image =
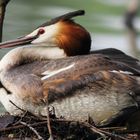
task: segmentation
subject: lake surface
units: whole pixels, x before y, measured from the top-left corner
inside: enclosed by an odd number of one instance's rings
[[[114,47],[126,52],[126,53],[131,54],[131,49],[127,46],[129,46],[126,34],[123,19],[124,21],[123,16],[125,12],[126,2],[127,4],[128,0],[126,0],[122,2],[122,0],[117,1],[114,4],[114,0],[108,0],[108,3],[104,3],[103,1],[99,0],[87,0],[89,1],[81,0],[76,0],[78,1],[72,0],[58,0],[60,1],[53,0],[49,1],[45,0],[38,0],[40,1],[32,0],[11,0],[7,8],[6,16],[5,18],[4,27],[3,40],[10,40],[29,33],[42,23],[50,19],[65,13],[68,12],[76,10],[83,9],[86,11],[86,15],[82,17],[78,17],[77,16],[76,21],[86,28],[91,34],[92,38],[92,49],[97,49]],[[137,18],[135,23],[138,30],[140,30],[140,19],[138,18]],[[1,57],[10,49],[3,49],[1,50],[0,51],[0,57]],[[139,47],[140,45],[140,39],[138,36],[137,41]]]

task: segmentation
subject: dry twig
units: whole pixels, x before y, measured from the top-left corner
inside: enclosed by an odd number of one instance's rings
[[[49,112],[48,99],[47,102],[47,110],[46,108],[47,112],[47,123],[48,131],[50,136],[48,140],[53,140],[53,137],[51,128],[50,119],[50,114],[49,116],[50,112]]]
[[[44,140],[34,128],[30,125],[26,123],[21,121],[20,124],[21,124],[27,127],[35,133],[39,140]]]

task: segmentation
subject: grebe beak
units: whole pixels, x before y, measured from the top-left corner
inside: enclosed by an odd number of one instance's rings
[[[29,44],[35,39],[39,36],[37,35],[28,37],[26,36],[18,38],[14,40],[8,41],[1,43],[0,44],[0,48],[8,48],[17,46]]]

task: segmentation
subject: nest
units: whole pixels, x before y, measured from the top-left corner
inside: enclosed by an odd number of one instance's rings
[[[94,125],[94,123],[88,122],[80,122],[67,120],[63,118],[58,118],[57,119],[55,115],[50,115],[50,120],[53,138],[55,140],[90,140],[90,139],[94,140],[98,139],[103,140],[133,140],[138,140],[139,138],[138,132],[128,132],[125,126],[118,127],[107,127],[99,128]],[[38,139],[41,140],[45,140],[49,139],[50,136],[48,131],[47,122],[46,120],[42,120],[39,118],[28,112],[27,112],[20,116],[13,116],[8,114],[0,117],[0,139],[4,139],[8,140],[13,139],[19,140],[23,139],[30,140],[34,140]]]

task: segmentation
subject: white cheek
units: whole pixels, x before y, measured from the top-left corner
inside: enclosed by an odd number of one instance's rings
[[[52,39],[52,37],[47,34],[49,33],[43,33],[45,34],[39,35],[39,37],[31,42],[33,44],[37,44],[50,42]]]
[[[26,36],[26,37],[30,37],[34,36],[38,34],[38,30],[40,29],[37,29],[35,30],[31,33]]]
[[[56,35],[59,30],[59,28],[58,24],[53,24],[55,25],[51,25],[43,28],[45,31],[45,33],[40,35],[39,36],[38,38],[31,42],[34,44],[38,44],[43,43],[43,44],[48,43],[46,44],[51,44],[55,41]]]

